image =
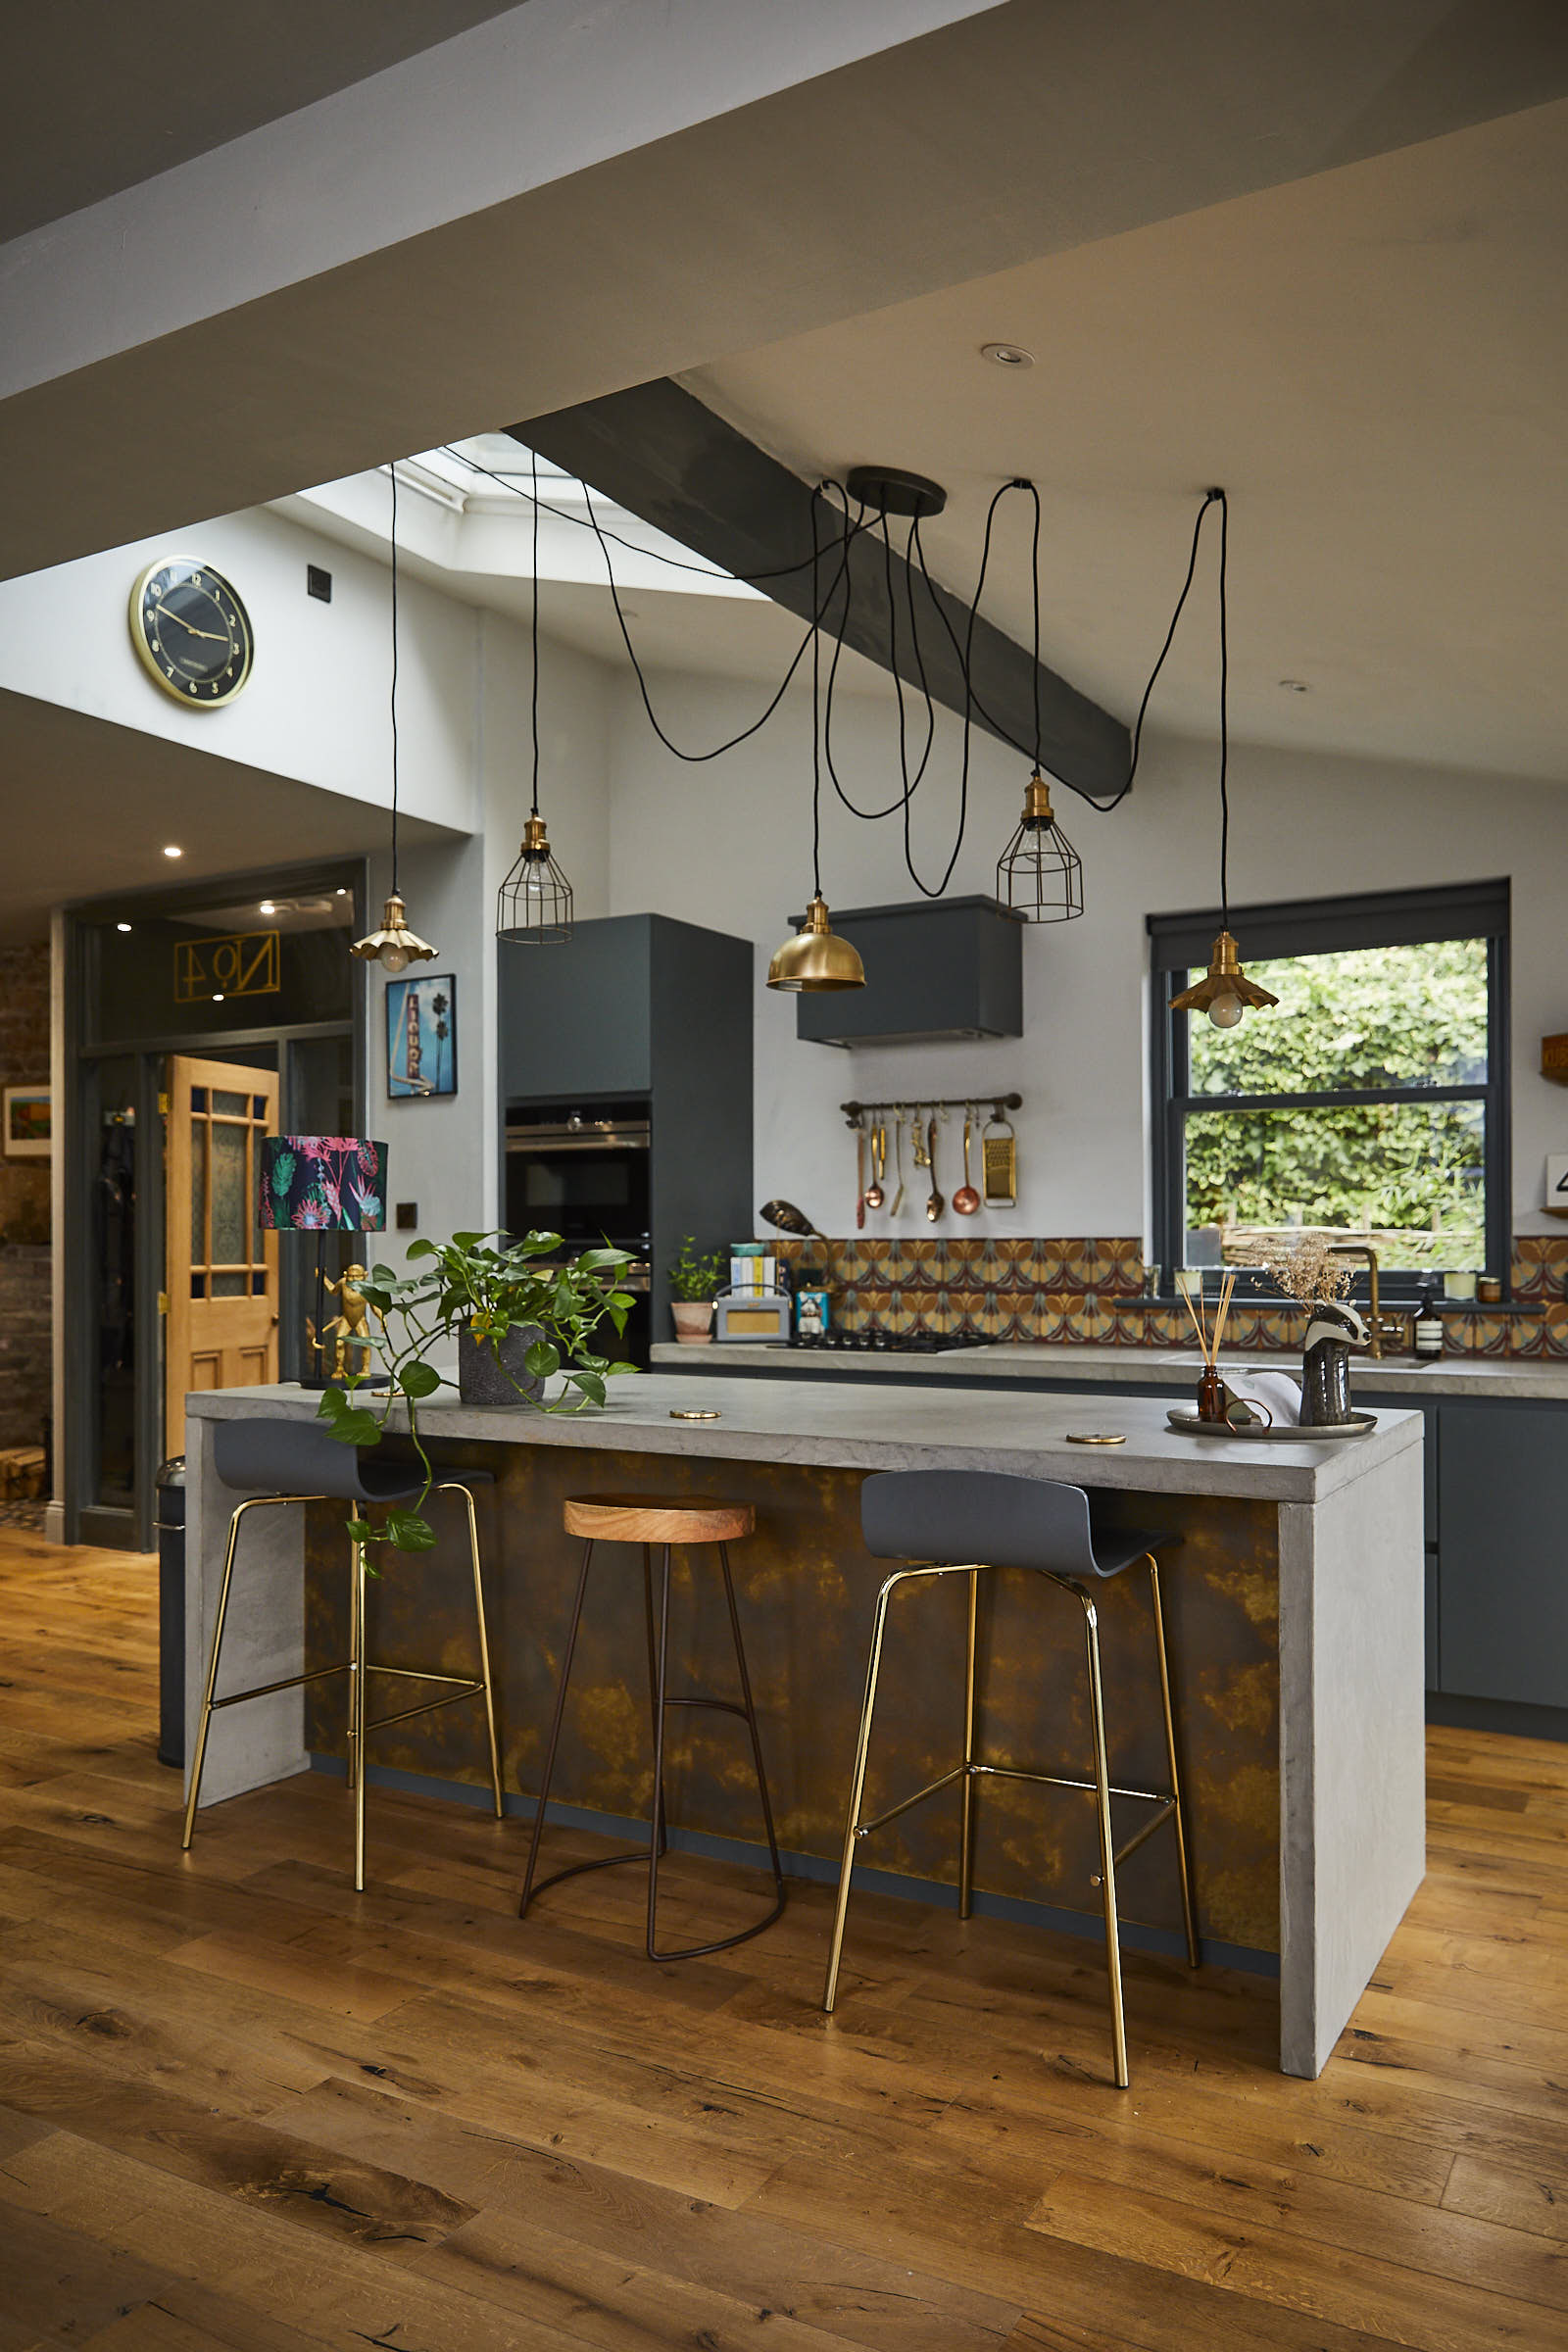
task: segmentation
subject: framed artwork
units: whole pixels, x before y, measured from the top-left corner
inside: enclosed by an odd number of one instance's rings
[[[456,998],[454,975],[413,975],[389,981],[385,989],[388,1096],[394,1100],[454,1096],[458,1088]]]
[[[50,1157],[52,1150],[52,1091],[48,1086],[38,1087],[6,1087],[3,1094],[3,1151],[6,1157]]]

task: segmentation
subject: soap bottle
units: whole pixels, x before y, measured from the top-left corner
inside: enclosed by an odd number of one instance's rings
[[[1427,1283],[1422,1288],[1420,1308],[1413,1324],[1413,1346],[1418,1358],[1440,1357],[1444,1349],[1444,1325],[1436,1307],[1434,1287]]]

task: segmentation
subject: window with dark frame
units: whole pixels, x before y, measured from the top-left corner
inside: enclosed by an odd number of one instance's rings
[[[1148,917],[1152,956],[1154,1255],[1168,1289],[1175,1266],[1249,1265],[1259,1243],[1317,1228],[1374,1247],[1390,1297],[1413,1296],[1423,1280],[1472,1268],[1507,1279],[1511,1252],[1508,1108],[1508,884],[1501,881],[1231,909],[1247,971],[1282,998],[1228,1032],[1171,1008],[1171,1001],[1205,964],[1219,919],[1213,911]]]

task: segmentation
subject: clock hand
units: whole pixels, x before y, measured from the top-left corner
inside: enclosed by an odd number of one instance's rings
[[[225,644],[230,642],[227,635],[201,629],[171,607],[162,606],[157,609],[160,619],[167,617],[174,620],[191,634],[217,643]]]

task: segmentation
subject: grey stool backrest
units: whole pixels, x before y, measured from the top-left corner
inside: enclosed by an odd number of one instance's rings
[[[357,1502],[396,1499],[417,1493],[423,1481],[401,1464],[362,1463],[356,1448],[333,1438],[319,1423],[276,1417],[220,1420],[214,1424],[214,1458],[219,1477],[226,1487],[253,1494],[319,1494]]]
[[[1069,1576],[1102,1575],[1094,1554],[1088,1499],[1082,1488],[1004,1473],[930,1470],[873,1474],[864,1480],[860,1492],[862,1533],[867,1549],[875,1556],[912,1561],[1047,1570]]]

